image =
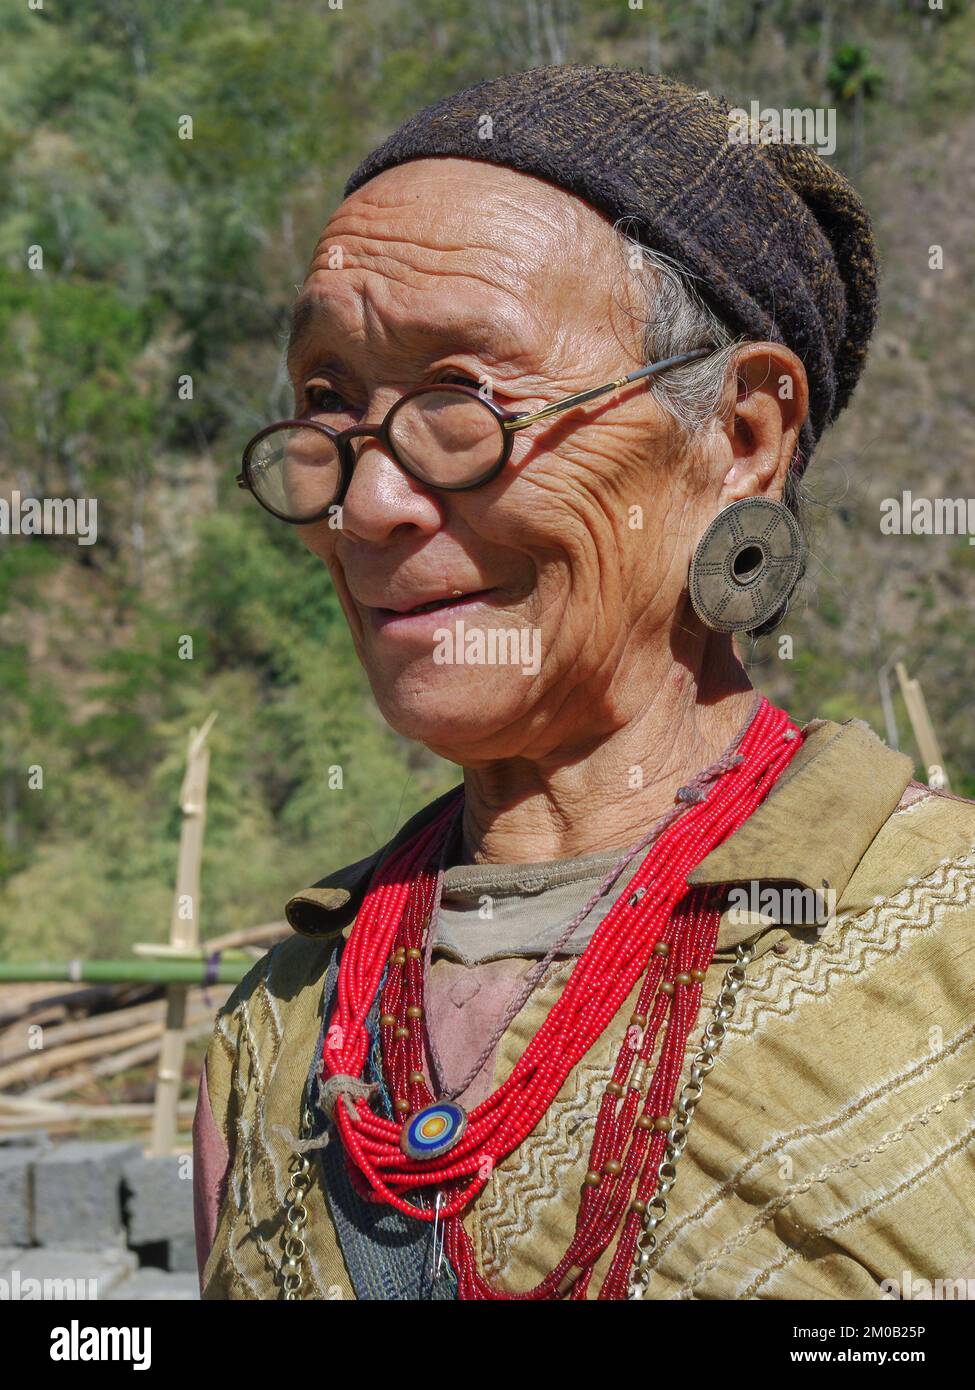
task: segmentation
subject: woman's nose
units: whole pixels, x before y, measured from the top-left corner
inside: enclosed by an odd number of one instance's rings
[[[349,486],[342,504],[341,530],[362,539],[377,542],[385,540],[396,528],[406,525],[428,533],[436,531],[442,523],[442,506],[429,491],[403,471],[378,438],[360,435],[347,442],[355,461]],[[381,419],[373,407],[365,418],[369,421]]]

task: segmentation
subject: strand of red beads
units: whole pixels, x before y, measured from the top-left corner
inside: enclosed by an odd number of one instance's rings
[[[517,1298],[585,1297],[593,1267],[624,1221],[624,1229],[612,1268],[623,1261],[622,1244],[633,1250],[642,1209],[653,1192],[687,1040],[700,1006],[701,983],[714,950],[718,916],[699,893],[687,891],[687,873],[746,819],[793,756],[800,742],[786,715],[763,701],[740,744],[741,762],[721,776],[703,802],[691,808],[660,837],[582,953],[560,997],[506,1082],[472,1112],[455,1147],[438,1159],[416,1160],[399,1149],[401,1124],[375,1115],[363,1101],[340,1100],[335,1115],[358,1189],[420,1220],[433,1220],[432,1204],[420,1209],[405,1196],[433,1187],[446,1196],[439,1213],[461,1298],[511,1298],[481,1278],[460,1216],[494,1169],[534,1128],[572,1069],[612,1021],[643,975],[643,984],[599,1111],[575,1232],[561,1261],[535,1288]],[[389,968],[381,1002],[381,1043],[386,1079],[398,1117],[411,1115],[433,1102],[422,1073],[423,942],[435,896],[436,876],[432,867],[457,808],[452,802],[431,826],[390,860],[361,910],[340,967],[334,1043],[324,1054],[325,1074],[360,1076],[369,1044],[364,1024],[384,969]],[[641,1107],[646,1075],[662,1028],[664,1032],[657,1064]]]

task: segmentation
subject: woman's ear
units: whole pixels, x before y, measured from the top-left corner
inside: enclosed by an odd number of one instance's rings
[[[727,413],[724,431],[731,450],[732,461],[722,481],[721,507],[748,496],[765,496],[777,501],[782,495],[786,477],[799,442],[800,430],[808,412],[808,385],[804,366],[795,353],[785,346],[764,342],[746,344],[734,358],[735,398]]]

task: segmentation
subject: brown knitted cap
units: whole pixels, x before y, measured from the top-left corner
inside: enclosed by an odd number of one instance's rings
[[[509,167],[543,178],[583,198],[614,220],[633,218],[630,228],[646,245],[669,255],[697,278],[697,288],[726,324],[750,338],[782,342],[795,351],[806,367],[810,386],[810,416],[804,435],[805,454],[848,401],[861,371],[876,315],[876,253],[867,212],[851,184],[809,146],[789,143],[747,144],[729,138],[729,105],[662,76],[609,66],[555,65],[503,75],[442,99],[420,111],[360,163],[346,184],[346,196],[382,170],[407,161],[435,156],[467,157]],[[481,138],[485,114],[493,119],[492,139]]]

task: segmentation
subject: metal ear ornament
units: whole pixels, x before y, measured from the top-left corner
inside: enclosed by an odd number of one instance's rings
[[[794,517],[783,503],[759,497],[740,499],[719,512],[702,536],[690,563],[687,583],[694,612],[710,629],[721,632],[750,631],[765,624],[785,607],[802,573],[802,539]]]

